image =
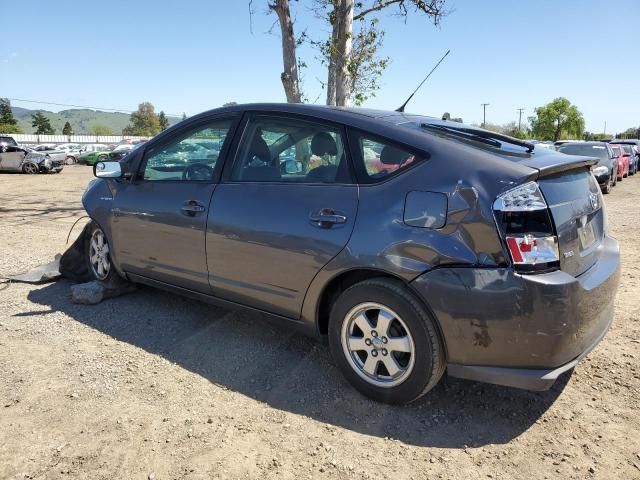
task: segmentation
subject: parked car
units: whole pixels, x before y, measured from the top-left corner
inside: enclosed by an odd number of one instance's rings
[[[620,146],[610,145],[614,156],[617,162],[617,180],[621,181],[628,176],[629,172],[629,155],[625,155]]]
[[[29,174],[44,173],[59,173],[63,170],[64,164],[64,158],[47,153],[33,151],[29,149],[15,145],[0,145],[0,171],[6,171],[21,172]]]
[[[128,144],[124,143],[126,144],[121,144],[115,147],[109,154],[109,161],[118,161],[125,157],[128,153],[137,147],[141,143],[135,144]]]
[[[77,158],[79,157],[81,148],[80,144],[72,143],[63,144],[57,145],[56,149],[64,151],[66,155],[65,162],[67,164],[72,164],[76,163]]]
[[[91,165],[95,165],[99,161],[104,161],[108,160],[110,150],[106,145],[98,144],[91,144],[83,146],[83,147],[79,156],[76,160],[76,163],[80,164]]]
[[[393,403],[412,402],[435,386],[446,369],[452,376],[536,390],[548,389],[560,374],[573,368],[603,337],[611,324],[620,271],[618,242],[607,232],[603,199],[590,168],[598,162],[592,155],[567,156],[489,131],[428,117],[391,112],[294,104],[233,105],[199,114],[166,130],[119,162],[100,162],[93,168],[98,180],[90,184],[82,199],[91,221],[87,236],[86,264],[96,279],[109,280],[116,276],[208,301],[258,310],[288,326],[314,336],[326,337],[337,366],[356,389],[376,400]],[[203,154],[200,162],[181,163],[163,154],[178,145],[222,138],[222,150]],[[280,156],[294,147],[296,161]],[[312,167],[306,160],[309,155],[323,160]],[[365,158],[364,147],[377,153]]]
[[[10,136],[9,136],[4,135],[0,136],[0,147],[5,146],[17,146],[17,143],[14,138]]]
[[[38,144],[30,148],[35,151],[40,152],[47,152],[60,151],[55,144]]]
[[[637,146],[635,144],[627,143],[613,143],[613,142],[609,145],[613,148],[619,147],[621,151],[621,154],[625,157],[629,164],[629,175],[634,175],[638,170],[638,165],[640,161],[640,154],[638,154]]]
[[[610,145],[604,142],[597,142],[565,142],[557,146],[557,151],[568,155],[587,156],[597,158],[599,162],[591,169],[600,186],[603,193],[608,194],[617,183],[618,161],[614,155]]]

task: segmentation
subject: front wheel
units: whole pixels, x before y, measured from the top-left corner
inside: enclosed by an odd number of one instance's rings
[[[382,278],[374,278],[354,285],[342,293],[333,306],[330,317],[329,332],[329,342],[332,355],[343,374],[355,388],[365,395],[375,400],[387,403],[400,404],[412,402],[431,390],[438,382],[445,369],[444,349],[434,321],[429,313],[409,290],[398,281]]]
[[[23,173],[28,174],[35,174],[39,173],[39,167],[31,162],[28,162],[23,165],[22,169]]]
[[[105,281],[115,275],[111,260],[110,248],[106,236],[101,228],[94,222],[90,228],[86,248],[86,252],[89,271],[96,280]]]

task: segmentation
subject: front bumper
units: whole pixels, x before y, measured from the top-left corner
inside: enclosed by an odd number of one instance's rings
[[[577,278],[560,270],[543,274],[522,275],[505,268],[441,268],[425,273],[412,282],[413,288],[430,306],[439,324],[446,347],[449,374],[457,377],[534,390],[548,389],[560,374],[572,368],[601,341],[612,323],[615,295],[619,284],[620,266],[618,241],[606,236],[600,247],[598,262]]]

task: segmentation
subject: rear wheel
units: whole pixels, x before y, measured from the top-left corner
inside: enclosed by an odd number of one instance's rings
[[[39,169],[38,166],[30,162],[28,162],[23,165],[22,169],[23,173],[28,174],[35,174],[39,173]]]
[[[610,176],[607,181],[607,182],[601,189],[603,193],[604,194],[608,194],[611,192],[613,185],[613,183],[612,176]]]
[[[375,400],[388,403],[406,403],[416,400],[434,387],[442,376],[445,367],[444,350],[435,323],[428,312],[408,289],[398,281],[380,278],[360,282],[343,292],[333,306],[330,317],[329,332],[329,342],[332,355],[343,374],[358,391]]]

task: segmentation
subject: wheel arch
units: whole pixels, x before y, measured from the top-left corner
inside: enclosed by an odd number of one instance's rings
[[[316,303],[315,314],[314,320],[317,332],[320,336],[325,337],[328,332],[329,319],[331,307],[341,293],[356,283],[373,278],[385,278],[396,282],[404,286],[427,311],[433,320],[444,350],[445,359],[448,359],[448,353],[446,341],[439,320],[426,300],[419,295],[409,282],[402,278],[387,271],[363,267],[361,268],[354,268],[340,272],[329,279],[323,287]]]

